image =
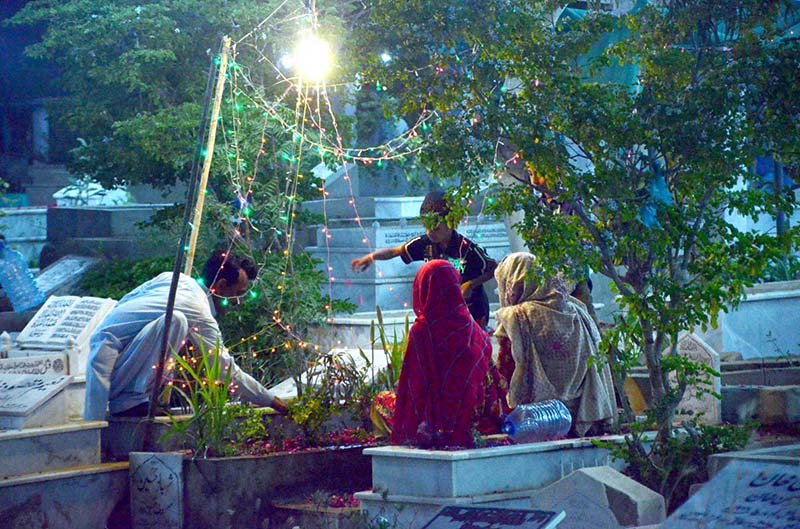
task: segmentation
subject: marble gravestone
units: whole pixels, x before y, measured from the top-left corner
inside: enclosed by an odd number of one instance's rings
[[[711,383],[687,388],[676,410],[676,421],[685,420],[697,417],[699,423],[709,425],[721,424],[721,402],[715,395],[719,395],[721,391],[720,376],[714,376]],[[708,367],[718,373],[720,372],[720,357],[718,353],[694,333],[686,333],[679,337],[677,345],[678,354],[694,362]],[[666,357],[669,353],[668,348],[663,353]]]
[[[51,355],[57,352],[65,352],[68,356],[68,371],[72,376],[84,373],[88,354],[89,338],[105,316],[115,306],[116,300],[101,298],[69,296],[51,296],[17,337],[18,349],[8,351],[8,358],[32,357],[42,355]]]
[[[84,256],[69,255],[63,257],[41,271],[35,279],[36,284],[41,292],[48,296],[56,294],[72,285],[84,275],[94,264],[98,262],[98,259]]]
[[[55,353],[32,356],[0,359],[0,374],[20,374],[43,375],[68,375],[68,359],[66,353]]]
[[[41,376],[21,374],[5,374],[0,376],[0,429],[19,429],[45,426],[63,423],[67,416],[66,397],[64,390],[71,380],[71,376]]]
[[[565,517],[564,512],[556,512],[520,509],[456,506],[445,506],[421,529],[554,529]]]
[[[661,529],[795,529],[800,527],[800,468],[794,465],[783,465],[737,460],[730,463],[680,507],[661,525]]]
[[[183,529],[183,485],[182,476],[183,454],[174,453],[131,452],[129,456],[130,464],[130,484],[132,529]]]

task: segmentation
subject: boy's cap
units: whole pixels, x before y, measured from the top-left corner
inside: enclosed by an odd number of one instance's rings
[[[446,200],[444,192],[440,190],[433,190],[427,193],[420,207],[420,216],[426,216],[432,214],[437,214],[443,218],[447,216],[450,212],[450,210]]]

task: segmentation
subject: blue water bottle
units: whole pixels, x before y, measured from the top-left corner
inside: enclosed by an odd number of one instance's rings
[[[518,405],[504,420],[502,426],[502,431],[511,437],[515,443],[527,443],[545,441],[564,437],[570,430],[572,423],[572,417],[566,406],[560,401],[555,399],[534,403]]]
[[[0,284],[8,297],[14,312],[21,312],[32,309],[44,303],[45,297],[38,287],[22,255],[6,246],[4,241],[0,240]]]

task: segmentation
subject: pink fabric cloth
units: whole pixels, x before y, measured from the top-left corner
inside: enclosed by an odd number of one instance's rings
[[[416,276],[413,287],[413,308],[417,317],[411,329],[398,386],[396,407],[391,438],[393,444],[409,444],[422,447],[473,446],[473,433],[486,404],[486,390],[490,372],[491,348],[489,336],[473,320],[461,293],[459,274],[448,261],[434,260],[423,265]]]

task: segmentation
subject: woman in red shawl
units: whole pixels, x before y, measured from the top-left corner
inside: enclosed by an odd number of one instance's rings
[[[424,264],[414,278],[412,303],[416,319],[411,329],[398,385],[396,406],[392,422],[392,444],[410,444],[421,447],[474,446],[473,431],[486,413],[494,414],[499,421],[498,403],[505,400],[505,394],[499,395],[492,384],[491,351],[490,338],[471,317],[461,292],[459,273],[447,260],[434,260]]]

